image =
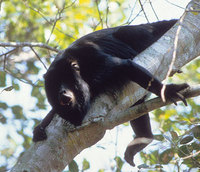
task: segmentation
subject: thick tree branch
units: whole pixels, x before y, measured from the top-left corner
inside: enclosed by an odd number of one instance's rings
[[[39,171],[44,172],[49,171],[62,171],[72,160],[72,159],[84,149],[94,144],[102,138],[106,130],[112,128],[120,123],[134,119],[146,112],[160,107],[164,105],[163,102],[158,99],[151,101],[155,101],[154,103],[150,102],[136,106],[132,108],[129,108],[132,104],[138,100],[146,94],[145,90],[135,84],[131,83],[118,95],[114,97],[106,95],[100,96],[93,104],[84,122],[84,126],[79,129],[69,132],[69,125],[63,125],[64,120],[56,116],[47,129],[48,138],[46,141],[35,143],[20,157],[12,172],[25,171]],[[165,78],[171,62],[173,52],[176,51],[176,56],[173,71],[177,71],[183,66],[196,57],[200,55],[200,13],[199,15],[200,4],[200,0],[194,0],[188,5],[187,10],[181,19],[182,22],[177,23],[175,27],[168,32],[157,42],[134,59],[134,61],[146,68],[157,77],[161,80]],[[177,49],[174,49],[174,40],[176,36],[177,27],[181,24],[181,29],[179,33]],[[197,91],[194,96],[199,95],[200,88],[199,87],[193,88],[186,94],[189,94]],[[196,11],[194,13],[190,10]]]
[[[119,124],[129,121],[130,119],[134,119],[138,118],[143,115],[146,114],[151,111],[165,106],[173,103],[169,101],[163,102],[161,98],[160,97],[156,97],[156,98],[149,100],[141,104],[134,106],[123,111],[118,113],[116,116],[118,117],[118,116],[120,117],[115,119],[115,124],[113,125],[116,125],[116,121]],[[200,95],[200,85],[195,85],[197,86],[189,86],[191,87],[186,90],[181,91],[186,98],[190,98],[195,97]],[[112,122],[112,121],[107,121],[109,127],[107,128],[113,127],[111,126]],[[178,99],[177,101],[179,101]]]

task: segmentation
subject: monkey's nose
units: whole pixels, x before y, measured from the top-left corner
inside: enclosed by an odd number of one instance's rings
[[[62,90],[60,93],[60,98],[59,102],[60,100],[60,105],[65,106],[66,105],[70,105],[72,103],[73,99],[73,95],[70,91]]]

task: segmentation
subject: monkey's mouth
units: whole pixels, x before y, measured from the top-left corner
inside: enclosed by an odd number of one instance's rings
[[[61,106],[69,106],[73,103],[72,102],[71,98],[68,97],[64,95],[63,94],[60,98],[59,102]]]
[[[59,96],[59,104],[62,106],[72,106],[73,102],[73,94],[72,94],[69,92],[62,92]]]

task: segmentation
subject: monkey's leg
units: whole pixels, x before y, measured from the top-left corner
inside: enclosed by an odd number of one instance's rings
[[[149,114],[146,114],[134,120],[130,121],[131,127],[132,127],[134,131],[136,136],[129,144],[126,149],[125,154],[125,159],[130,165],[135,166],[134,161],[133,163],[135,154],[139,152],[143,149],[150,143],[151,143],[153,139],[153,135],[151,129],[150,121],[149,116]]]
[[[33,135],[33,140],[34,142],[41,141],[47,139],[47,134],[46,136],[45,128],[49,125],[55,114],[55,111],[52,109],[42,121],[38,126],[34,128]]]

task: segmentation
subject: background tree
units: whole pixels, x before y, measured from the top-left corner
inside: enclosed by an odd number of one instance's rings
[[[0,159],[1,170],[3,171],[12,167],[20,153],[30,147],[33,127],[42,119],[49,109],[46,99],[43,87],[43,80],[42,76],[58,51],[64,49],[72,42],[81,36],[92,31],[107,27],[128,24],[136,24],[138,19],[142,22],[152,21],[159,17],[155,12],[153,20],[148,13],[149,9],[156,11],[153,7],[155,1],[136,1],[132,2],[128,1],[89,1],[91,0],[67,1],[62,0],[54,1],[42,1],[38,0],[32,1],[22,1],[12,0],[10,1],[0,1],[1,16],[0,37],[1,42],[0,46],[1,56],[0,62],[1,66],[0,79],[1,92],[0,96],[1,134],[2,141],[0,149],[1,155]],[[199,111],[199,98],[190,100],[187,108],[181,108],[181,104],[175,109],[168,107],[154,111],[154,119],[160,123],[160,131],[156,138],[163,141],[152,143],[156,145],[156,149],[150,152],[140,153],[144,163],[150,165],[151,168],[160,168],[160,164],[166,168],[187,169],[199,167],[199,158],[198,150],[200,149],[199,142],[198,123]],[[184,74],[176,76],[175,80],[181,82],[198,83],[199,79],[199,59],[183,69]],[[116,162],[117,165],[113,165],[102,167],[102,169],[122,170],[123,166],[123,157],[116,152],[115,157],[111,162]],[[78,160],[79,168],[85,170],[89,168],[91,163],[84,159]],[[76,163],[73,161],[69,168],[76,170]],[[123,130],[128,127],[123,126],[117,130]],[[119,149],[116,138],[115,149]],[[101,144],[102,150],[106,144]],[[189,156],[196,152],[196,156]],[[83,162],[82,167],[80,165],[81,160]],[[183,141],[178,139],[183,137]],[[180,162],[179,158],[182,158]]]

